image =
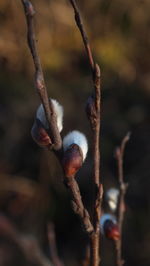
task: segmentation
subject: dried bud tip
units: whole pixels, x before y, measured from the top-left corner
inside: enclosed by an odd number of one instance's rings
[[[82,154],[83,160],[84,161],[86,157],[88,149],[88,145],[87,140],[85,136],[85,135],[80,132],[75,130],[76,131],[73,131],[66,135],[63,140],[63,145],[64,151],[68,150],[69,148],[72,144],[77,144],[75,145],[79,146],[80,150]]]
[[[101,75],[101,73],[100,68],[98,64],[96,62],[95,67],[95,74],[99,79]]]
[[[32,16],[35,14],[35,10],[34,10],[33,6],[30,1],[25,0],[21,1],[23,2],[25,10],[27,15]]]
[[[106,200],[111,210],[114,211],[116,210],[118,204],[119,190],[115,188],[110,188],[106,193]]]
[[[110,214],[106,214],[102,215],[100,222],[101,229],[103,234],[109,239],[114,240],[119,240],[120,236],[120,234],[119,230],[115,216],[114,216]]]
[[[87,101],[86,108],[86,112],[89,119],[91,119],[91,117],[96,117],[96,111],[94,97],[92,96],[90,96]]]
[[[59,132],[61,132],[63,127],[63,108],[55,99],[51,99],[51,103],[52,103],[55,114],[56,115],[57,125]],[[41,122],[47,130],[49,127],[49,125],[46,118],[44,109],[42,103],[38,108],[36,114],[36,118],[41,121]]]

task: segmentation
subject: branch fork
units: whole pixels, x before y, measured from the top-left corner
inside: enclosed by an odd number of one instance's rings
[[[75,0],[69,0],[73,8],[75,15],[75,20],[81,34],[87,55],[89,63],[91,70],[94,91],[89,108],[89,114],[87,110],[87,114],[90,122],[93,133],[93,156],[94,160],[93,179],[94,196],[93,205],[93,217],[91,218],[83,203],[79,187],[75,179],[75,176],[68,177],[64,177],[64,180],[71,193],[73,210],[80,218],[85,230],[89,236],[91,243],[91,266],[98,266],[100,262],[99,254],[100,232],[100,225],[99,227],[101,212],[101,207],[103,191],[102,186],[100,183],[100,145],[99,141],[100,133],[100,109],[101,99],[100,76],[100,69],[97,63],[95,63],[93,57],[90,45],[88,39],[81,17],[78,7]],[[33,22],[33,18],[35,13],[34,9],[30,1],[26,0],[21,0],[24,7],[26,17],[27,25],[27,37],[28,43],[33,60],[35,68],[35,86],[39,95],[45,111],[46,118],[49,124],[48,133],[52,143],[51,147],[54,151],[57,156],[61,154],[62,148],[62,140],[57,125],[55,112],[53,108],[52,102],[53,101],[49,100],[39,55],[36,42],[35,33]],[[59,158],[59,159],[61,163],[61,158]]]

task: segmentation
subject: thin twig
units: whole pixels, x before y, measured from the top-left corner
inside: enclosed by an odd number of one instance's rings
[[[102,185],[100,185],[100,144],[99,140],[100,134],[100,109],[101,99],[100,76],[100,69],[98,65],[94,61],[91,49],[86,32],[84,27],[78,7],[75,0],[70,0],[70,2],[74,10],[75,16],[75,20],[81,34],[82,38],[85,48],[89,61],[90,66],[92,71],[92,75],[94,86],[95,92],[95,96],[91,99],[93,100],[90,107],[89,118],[93,132],[94,159],[94,172],[93,176],[94,190],[93,216],[93,220],[94,230],[93,234],[91,236],[91,265],[94,266],[98,266],[100,262],[99,252],[100,238],[100,229],[99,224],[101,212],[101,206],[103,190],[102,189]]]
[[[48,223],[47,230],[48,228],[48,236],[49,246],[50,252],[52,263],[56,266],[64,266],[64,264],[60,259],[58,255],[56,243],[55,231],[54,226],[52,223]]]
[[[40,96],[42,102],[45,109],[46,116],[50,126],[50,134],[53,138],[53,146],[55,150],[59,149],[61,146],[62,141],[57,127],[56,120],[51,101],[50,100],[50,105],[49,103],[46,86],[45,85],[43,73],[37,48],[36,43],[35,33],[34,32],[33,17],[35,13],[34,9],[30,1],[26,0],[22,0],[25,12],[27,23],[28,34],[27,35],[28,43],[33,59],[35,67],[35,81],[37,90]],[[80,191],[78,186],[75,180],[71,182],[70,179],[67,183],[72,195],[73,201],[73,208],[75,212],[79,215],[87,231],[91,233],[93,230],[93,228],[90,222],[89,217],[88,211],[84,208],[81,197]],[[56,153],[57,157],[60,154]]]
[[[94,216],[94,226],[97,237],[99,240],[99,232],[100,228],[99,224],[100,218],[100,211],[102,195],[102,187],[100,184],[100,107],[101,99],[100,80],[100,70],[98,65],[96,63],[95,68],[94,86],[95,88],[95,108],[96,112],[95,123],[95,129],[93,130],[94,140],[94,174],[95,194],[95,206],[94,211],[95,209]]]
[[[123,164],[124,158],[124,153],[126,146],[126,145],[130,138],[130,133],[127,133],[127,134],[123,139],[119,148],[118,146],[115,153],[116,161],[117,159],[118,177],[119,185],[120,189],[120,193],[118,205],[118,224],[120,235],[120,239],[115,242],[116,250],[116,262],[117,266],[121,266],[124,264],[124,260],[122,258],[122,230],[124,217],[125,209],[125,199],[124,201],[126,191],[128,186],[128,184],[124,182]]]
[[[60,149],[62,145],[62,141],[60,135],[57,125],[56,121],[56,117],[51,100],[48,97],[47,89],[45,83],[44,77],[41,64],[39,55],[37,47],[37,43],[35,33],[33,20],[35,12],[33,6],[30,1],[26,0],[22,0],[22,5],[23,3],[27,24],[27,36],[28,44],[30,49],[34,64],[35,68],[35,86],[39,95],[44,108],[46,117],[49,124],[49,134],[51,138],[52,142],[52,146],[55,150],[59,150]]]
[[[79,217],[82,223],[84,230],[89,234],[87,235],[91,235],[92,232],[93,234],[94,229],[92,224],[90,220],[90,217],[88,212],[85,208],[83,204],[81,195],[79,187],[74,177],[65,177],[65,183],[69,189],[71,193],[72,199],[72,206],[74,211]]]
[[[90,45],[88,39],[86,32],[84,28],[84,27],[80,13],[80,12],[75,0],[70,0],[70,2],[73,7],[75,15],[75,20],[78,27],[82,36],[83,42],[85,47],[85,51],[86,50],[89,61],[92,71],[94,71],[95,68],[94,63],[93,57]]]

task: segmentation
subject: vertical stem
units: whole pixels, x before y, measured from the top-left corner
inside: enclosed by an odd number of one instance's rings
[[[94,234],[91,236],[91,265],[94,266],[98,266],[100,262],[99,254],[100,242],[100,227],[99,225],[101,208],[102,188],[100,185],[100,105],[101,101],[100,80],[100,70],[98,65],[96,63],[95,68],[94,80],[95,94],[95,123],[95,127],[93,128],[94,156],[94,176],[93,180],[94,186],[94,194],[93,213]]]
[[[82,38],[85,48],[88,58],[90,66],[91,66],[92,72],[94,69],[94,61],[92,53],[88,39],[87,34],[86,34],[82,20],[79,9],[77,5],[75,0],[70,0],[71,3],[73,7],[75,14],[75,20],[78,27],[80,31]]]
[[[130,133],[128,133],[123,139],[120,146],[116,150],[116,155],[118,171],[118,182],[119,180],[120,193],[118,207],[118,224],[120,235],[120,239],[115,242],[116,252],[116,265],[119,266],[123,266],[124,262],[124,261],[122,258],[122,232],[123,224],[125,209],[125,195],[127,188],[128,185],[124,182],[123,163],[124,157],[124,153],[126,145],[129,140],[130,136]]]
[[[102,191],[102,187],[100,184],[100,145],[99,141],[100,135],[100,104],[101,100],[100,79],[100,69],[98,65],[94,61],[92,52],[84,26],[82,20],[78,7],[75,0],[70,0],[70,2],[74,10],[76,24],[80,31],[85,48],[89,62],[89,64],[91,68],[93,81],[95,91],[95,96],[91,105],[90,113],[89,117],[93,131],[94,154],[93,156],[94,158],[93,181],[94,187],[94,191],[93,214],[93,221],[94,231],[91,235],[90,237],[91,245],[91,266],[98,266],[100,262],[99,253],[100,228],[99,224],[101,211]],[[94,110],[94,114],[93,115],[92,110]]]
[[[121,243],[122,244],[120,240],[116,240],[118,241],[115,241],[116,255],[116,264],[117,266],[121,266],[124,264],[124,260],[123,262],[122,258],[121,245],[122,247]]]
[[[99,238],[98,234],[97,234],[94,232],[91,237],[91,241],[90,239],[91,245],[91,259],[90,257],[91,261],[90,264],[92,266],[98,266],[100,261],[99,256]]]

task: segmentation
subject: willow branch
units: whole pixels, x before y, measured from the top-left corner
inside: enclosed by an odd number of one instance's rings
[[[74,10],[75,18],[75,20],[81,34],[85,48],[88,58],[90,66],[91,66],[92,72],[93,72],[95,68],[94,63],[93,57],[90,45],[88,39],[86,32],[84,28],[84,27],[80,13],[80,12],[75,0],[69,0]]]
[[[47,91],[45,84],[43,73],[39,56],[36,44],[35,32],[34,31],[33,19],[35,12],[33,7],[29,0],[22,0],[25,12],[27,23],[28,34],[27,35],[28,43],[33,59],[35,67],[35,82],[37,90],[39,94],[44,107],[46,116],[49,123],[50,132],[50,136],[54,137],[53,138],[52,140],[54,144],[54,146],[53,144],[55,150],[60,149],[61,145],[61,140],[59,132],[57,127],[55,114],[53,111],[53,107],[51,101],[49,102]],[[90,221],[90,218],[88,212],[84,207],[83,205],[79,188],[75,180],[69,180],[68,179],[67,184],[70,189],[72,195],[73,203],[73,210],[77,213],[81,220],[83,224],[86,231],[86,232],[90,233],[93,231],[93,227]]]
[[[116,260],[117,266],[121,266],[124,264],[124,260],[122,258],[122,232],[123,224],[125,209],[125,195],[128,185],[128,184],[124,182],[123,163],[124,157],[124,153],[126,146],[126,145],[130,138],[130,133],[128,133],[123,139],[120,146],[116,150],[115,156],[116,156],[118,172],[118,177],[120,192],[119,200],[118,205],[118,224],[120,235],[120,239],[115,243],[116,247]]]
[[[94,154],[94,168],[93,173],[94,193],[93,214],[93,218],[94,232],[91,236],[91,265],[94,266],[98,266],[100,261],[99,254],[99,242],[100,230],[99,223],[101,212],[101,208],[102,196],[103,192],[102,189],[102,185],[100,185],[100,144],[99,140],[100,136],[100,109],[101,99],[100,76],[100,69],[98,65],[94,61],[91,49],[85,29],[82,20],[78,7],[75,0],[70,0],[70,2],[74,10],[75,16],[75,20],[81,34],[82,38],[88,58],[90,66],[92,71],[92,75],[94,88],[94,97],[90,97],[90,104],[88,107],[89,110],[88,115],[89,120],[90,120],[93,131],[93,140],[94,146],[93,144]]]
[[[35,86],[39,95],[44,108],[46,117],[49,124],[49,134],[51,138],[53,144],[52,146],[55,150],[59,150],[60,149],[62,145],[62,141],[60,135],[57,125],[56,121],[56,117],[51,100],[49,100],[47,90],[45,83],[44,77],[41,64],[39,55],[37,47],[37,43],[35,33],[34,25],[33,21],[35,13],[33,6],[30,1],[26,0],[22,0],[22,2],[24,9],[26,18],[27,26],[27,38],[28,44],[33,60],[35,68]]]
[[[72,206],[74,211],[78,216],[80,219],[82,224],[85,231],[88,235],[92,235],[91,234],[94,230],[93,226],[90,220],[90,217],[88,212],[84,206],[83,204],[81,195],[79,187],[74,177],[65,177],[65,183],[70,191],[72,199]]]

